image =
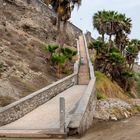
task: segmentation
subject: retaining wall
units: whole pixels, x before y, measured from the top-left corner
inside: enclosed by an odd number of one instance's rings
[[[88,60],[90,76],[90,80],[87,88],[86,91],[80,100],[71,118],[70,122],[67,127],[69,136],[70,135],[74,135],[76,134],[80,135],[84,134],[84,132],[92,126],[93,118],[94,110],[95,112],[97,98],[96,97],[96,79],[94,74],[94,70],[92,64],[90,60],[89,54],[87,46],[87,43],[85,35],[83,35],[84,37],[85,47],[87,55],[87,60]]]
[[[72,86],[76,84],[77,84],[78,73],[79,63],[79,59],[74,65],[74,74],[73,74],[46,87],[31,94],[30,95],[23,98],[18,101],[11,104],[7,106],[0,109],[0,126],[5,125],[14,121],[22,117],[36,108],[49,100],[54,97],[58,94]],[[57,15],[40,0],[30,0],[30,3],[39,11],[49,17],[54,16],[56,16]],[[79,29],[79,28],[72,24],[70,22],[69,25],[73,30],[77,36],[83,32]]]
[[[91,79],[89,83],[85,93],[84,94],[81,99],[78,105],[78,106],[73,114],[71,118],[72,118],[68,126],[68,129],[69,135],[73,135],[77,134],[80,135],[84,134],[84,132],[92,126],[93,118],[93,114],[95,110],[96,104],[96,97],[95,93],[96,89],[95,84],[95,79]]]
[[[10,123],[22,117],[26,114],[30,112],[39,106],[48,101],[52,98],[56,96],[58,94],[72,86],[76,84],[77,84],[77,73],[75,73],[71,75],[48,86],[25,97],[16,102],[13,103],[7,106],[2,108],[0,111],[0,126]]]

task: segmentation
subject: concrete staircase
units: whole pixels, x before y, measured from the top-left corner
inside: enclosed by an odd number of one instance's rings
[[[75,130],[76,129],[79,134],[84,132],[89,128],[91,123],[93,119],[93,113],[94,107],[96,103],[95,101],[94,103],[95,93],[95,79],[92,79],[90,75],[90,71],[87,52],[84,37],[82,34],[79,38],[79,45],[77,45],[79,50],[80,58],[83,58],[83,63],[78,63],[76,73],[76,78],[73,77],[62,82],[60,79],[60,83],[52,88],[50,93],[48,94],[52,94],[54,88],[58,90],[59,91],[58,85],[60,87],[62,86],[64,90],[60,93],[55,95],[53,98],[34,109],[30,112],[28,113],[24,116],[6,125],[0,127],[0,137],[12,137],[35,138],[65,138],[69,133],[71,130]],[[61,98],[65,99],[65,104],[63,104],[63,111],[61,107],[60,99]],[[66,82],[74,82],[74,79],[76,79],[76,84],[69,86],[70,85]],[[69,88],[65,89],[64,89],[65,85],[66,83],[68,87]],[[80,131],[81,126],[82,126],[86,127],[81,130]],[[40,98],[37,101],[41,98],[44,98],[44,96],[40,96]],[[88,124],[86,120],[90,120]],[[74,125],[74,129],[73,128],[73,123]],[[78,81],[77,83],[77,79],[78,77]],[[48,93],[44,93],[45,95]],[[77,124],[77,120],[79,121]],[[75,126],[76,123],[76,128]]]
[[[90,79],[89,74],[89,70],[87,56],[85,46],[84,38],[85,37],[81,36],[79,38],[79,43],[80,47],[79,45],[80,53],[80,57],[83,58],[83,65],[82,63],[82,62],[81,62],[79,70],[78,79],[78,84],[81,85],[88,85]]]

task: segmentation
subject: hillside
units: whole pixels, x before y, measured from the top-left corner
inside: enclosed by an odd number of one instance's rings
[[[103,73],[96,71],[95,74],[97,79],[96,84],[96,88],[97,98],[99,99],[114,98],[118,98],[123,100],[127,100],[128,98],[128,97],[124,92],[117,84],[118,83],[113,82],[104,75]]]
[[[135,64],[133,68],[134,71],[138,73],[140,73],[140,65]]]
[[[51,17],[48,12],[41,13],[43,12],[39,10],[40,6],[36,7],[32,4],[28,5],[25,0],[0,0],[0,106],[6,105],[39,89],[57,80],[55,76],[55,73],[46,60],[46,54],[42,48],[43,44],[57,44],[58,38],[56,26],[53,25],[51,21]],[[66,42],[65,46],[70,47],[75,44],[75,34],[74,30],[68,29],[69,34],[65,35],[64,41]]]

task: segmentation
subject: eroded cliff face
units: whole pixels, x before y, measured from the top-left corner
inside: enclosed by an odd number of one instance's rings
[[[51,19],[48,13],[43,13],[33,6],[32,4],[28,5],[26,0],[0,0],[0,106],[2,106],[12,102],[33,92],[57,80],[55,76],[55,72],[51,68],[46,59],[46,53],[43,51],[42,46],[44,43],[49,44],[57,44],[58,40],[58,36],[56,26],[52,25]],[[74,33],[70,28],[66,31],[68,32],[64,39],[66,43],[65,46],[72,47],[75,42],[75,37]]]
[[[133,68],[134,71],[138,73],[140,73],[140,65],[135,64]]]

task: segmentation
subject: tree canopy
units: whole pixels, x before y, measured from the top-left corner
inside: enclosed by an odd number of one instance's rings
[[[102,10],[104,11],[98,11],[93,17],[93,25],[95,29],[97,29],[98,33],[102,36],[97,38],[97,39],[90,43],[89,48],[90,49],[95,49],[97,53],[97,56],[94,63],[95,67],[95,69],[100,71],[104,73],[113,80],[117,82],[121,87],[127,91],[130,91],[131,89],[133,74],[133,66],[140,50],[140,40],[136,39],[129,40],[128,36],[131,32],[132,22],[131,24],[132,19],[125,16],[127,15],[119,13],[115,11],[108,11]],[[106,35],[107,39],[105,41],[105,37]]]

